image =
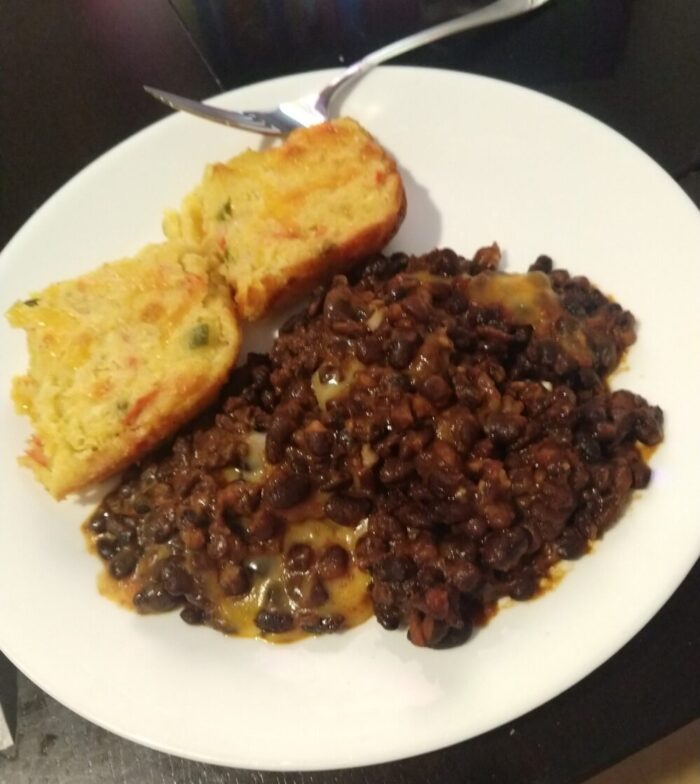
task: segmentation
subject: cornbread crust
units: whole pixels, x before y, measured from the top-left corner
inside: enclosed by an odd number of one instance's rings
[[[13,380],[13,398],[18,411],[30,417],[35,431],[20,462],[30,467],[52,495],[58,499],[125,468],[179,428],[215,398],[237,358],[240,336],[237,316],[228,285],[219,274],[215,263],[177,241],[145,247],[136,257],[110,263],[80,277],[52,285],[30,299],[13,305],[6,315],[12,325],[26,330],[30,360],[28,373]]]
[[[273,307],[286,304],[309,292],[315,284],[349,268],[356,260],[381,250],[396,232],[405,214],[406,200],[401,178],[394,161],[360,125],[347,117],[292,132],[282,145],[268,150],[244,152],[228,162],[208,166],[200,185],[184,199],[180,211],[167,213],[163,227],[167,236],[197,245],[221,258],[223,274],[235,290],[235,298],[242,317],[251,321],[260,317]]]

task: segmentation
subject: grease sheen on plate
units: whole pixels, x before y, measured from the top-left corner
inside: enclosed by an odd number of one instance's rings
[[[223,764],[270,769],[338,768],[388,760],[433,749],[477,735],[543,703],[593,670],[641,628],[681,581],[700,552],[700,531],[685,510],[697,508],[698,421],[685,404],[700,393],[700,365],[679,352],[677,335],[699,333],[695,301],[699,287],[700,221],[692,204],[657,166],[622,138],[584,115],[530,92],[490,80],[428,69],[383,68],[370,75],[347,99],[342,113],[356,117],[397,157],[405,175],[409,206],[406,222],[391,247],[414,253],[445,244],[466,252],[496,238],[506,251],[509,271],[523,271],[541,251],[615,295],[640,319],[640,337],[630,356],[630,369],[616,380],[659,404],[667,415],[667,438],[653,458],[653,485],[591,556],[578,562],[558,588],[537,601],[504,611],[466,646],[447,651],[418,650],[368,624],[336,638],[309,639],[292,646],[275,647],[186,628],[175,616],[143,620],[105,602],[93,587],[98,563],[85,552],[79,527],[95,499],[55,505],[14,462],[27,435],[4,394],[0,413],[5,439],[0,476],[3,510],[0,538],[0,646],[32,680],[84,717],[134,740],[179,755]],[[2,309],[25,292],[132,251],[157,236],[162,207],[176,203],[208,161],[229,157],[258,139],[184,117],[173,117],[145,131],[102,158],[63,189],[27,225],[0,257]],[[220,99],[228,106],[263,105],[321,85],[329,74],[317,73],[251,86]],[[3,324],[1,386],[24,367],[23,341]],[[249,346],[267,347],[272,324],[248,336]],[[444,117],[439,126],[421,117]]]

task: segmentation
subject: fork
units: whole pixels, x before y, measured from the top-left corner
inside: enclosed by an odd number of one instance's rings
[[[151,95],[173,109],[185,112],[229,126],[272,136],[281,136],[298,127],[307,127],[324,122],[329,118],[330,104],[338,92],[379,64],[422,46],[459,32],[484,26],[529,12],[546,4],[550,0],[497,0],[491,4],[399,40],[370,53],[346,68],[319,92],[303,96],[295,101],[283,102],[270,111],[237,111],[221,109],[148,86],[143,87]]]

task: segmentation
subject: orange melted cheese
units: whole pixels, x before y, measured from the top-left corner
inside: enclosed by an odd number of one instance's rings
[[[362,366],[357,360],[351,359],[344,364],[343,368],[338,371],[338,377],[331,377],[325,382],[321,380],[319,370],[315,371],[311,378],[311,386],[317,400],[319,406],[322,410],[326,410],[330,401],[344,396],[349,390],[358,371],[362,370]]]
[[[357,540],[366,533],[366,523],[361,524],[356,528],[340,526],[327,519],[307,519],[299,522],[290,521],[284,535],[281,552],[251,556],[243,560],[251,579],[251,590],[242,597],[230,597],[221,589],[215,566],[204,571],[193,569],[206,595],[213,605],[211,624],[224,633],[244,637],[262,637],[271,642],[282,643],[294,641],[310,635],[299,627],[284,633],[263,633],[254,622],[258,613],[274,603],[275,609],[294,613],[300,610],[284,588],[288,575],[283,564],[283,554],[296,544],[304,544],[313,548],[316,558],[327,548],[333,545],[341,545],[349,555],[349,564],[345,576],[323,582],[329,598],[312,612],[319,617],[342,615],[344,619],[343,628],[351,628],[362,623],[373,614],[368,589],[370,577],[356,566],[353,555]],[[147,583],[159,562],[173,555],[168,545],[152,545],[142,557],[133,575],[117,581],[104,567],[97,580],[99,593],[126,609],[134,609],[133,601],[135,596]],[[91,553],[96,553],[95,538],[85,523],[83,527],[88,549]],[[311,504],[304,504],[297,512],[307,512]]]
[[[326,548],[335,544],[342,546],[351,556],[346,576],[324,582],[328,595],[327,601],[314,609],[313,614],[320,616],[343,615],[345,619],[344,628],[356,626],[368,619],[372,613],[371,603],[368,593],[369,575],[358,568],[352,558],[356,541],[364,532],[362,525],[356,529],[340,526],[328,520],[309,520],[289,525],[284,537],[283,552],[287,551],[295,544],[306,544],[312,548],[317,557]],[[271,598],[277,610],[296,612],[300,609],[289,596],[285,589],[286,571],[280,554],[252,556],[245,561],[252,576],[252,589],[243,597],[226,597],[216,582],[216,575],[212,572],[212,596],[218,597],[214,611],[214,624],[223,631],[243,637],[263,637],[274,642],[290,642],[309,635],[299,628],[288,632],[276,634],[263,634],[254,622],[259,612],[267,607]]]
[[[494,272],[482,272],[469,280],[469,300],[478,307],[501,308],[511,322],[520,326],[531,326],[538,337],[555,337],[564,349],[583,366],[591,366],[592,355],[585,336],[577,322],[565,311],[557,294],[552,288],[549,277],[541,272],[535,271],[522,274]]]
[[[506,311],[513,323],[524,326],[529,325],[537,329],[549,324],[561,316],[562,309],[558,298],[551,287],[549,279],[543,272],[531,272],[523,274],[513,274],[484,272],[477,275],[469,281],[469,298],[479,307],[500,307]]]

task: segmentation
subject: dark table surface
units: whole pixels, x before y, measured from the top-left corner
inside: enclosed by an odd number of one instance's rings
[[[471,5],[461,0],[93,0],[26,0],[3,4],[0,65],[0,248],[55,189],[101,153],[167,112],[140,91],[144,82],[197,98],[281,74],[339,65],[399,36],[457,14]],[[658,615],[612,659],[567,692],[513,723],[448,749],[390,765],[331,773],[283,774],[229,770],[180,760],[138,746],[99,729],[65,709],[20,675],[16,747],[10,756],[0,758],[0,783],[7,784],[54,782],[222,783],[283,782],[508,782],[576,783],[700,715],[700,562]],[[443,41],[401,58],[403,62],[481,73],[530,86],[589,112],[625,135],[658,161],[700,205],[700,3],[696,0],[556,0],[535,15]],[[0,656],[0,693],[11,703],[15,670]]]

